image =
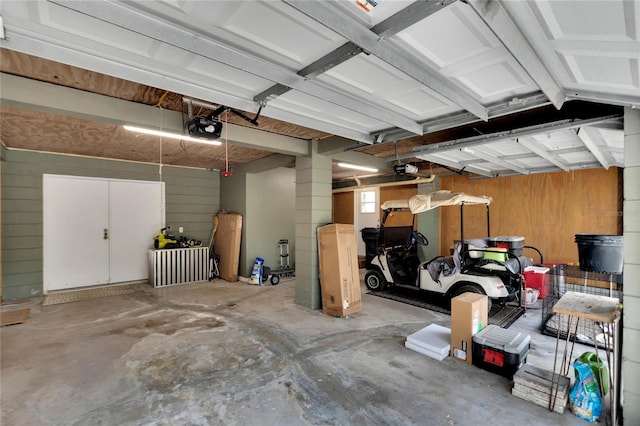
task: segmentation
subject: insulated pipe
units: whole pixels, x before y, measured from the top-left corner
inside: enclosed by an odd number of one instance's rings
[[[431,183],[435,180],[436,176],[432,175],[428,178],[423,178],[419,177],[415,179],[411,180],[400,181],[394,182],[388,182],[376,184],[369,184],[361,185],[358,179],[355,178],[357,185],[343,188],[337,188],[332,190],[332,193],[338,193],[354,191],[354,190],[380,187],[399,186],[403,185],[416,184]]]
[[[491,236],[490,227],[490,209],[488,204],[486,205],[487,217],[487,236],[489,237]]]

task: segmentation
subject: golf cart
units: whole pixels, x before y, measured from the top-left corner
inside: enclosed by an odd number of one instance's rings
[[[490,237],[490,225],[489,208],[492,198],[445,191],[437,191],[429,194],[414,196],[408,200],[386,201],[381,207],[383,214],[380,228],[364,228],[362,233],[367,249],[367,272],[365,276],[365,285],[369,290],[380,291],[389,286],[410,287],[450,298],[466,292],[486,294],[489,298],[489,311],[492,303],[504,304],[514,300],[522,301],[523,282],[522,273],[526,267],[534,265],[533,259],[522,256],[524,237]],[[445,206],[460,206],[460,240],[455,242],[451,256],[438,256],[426,262],[420,262],[417,253],[417,245],[428,245],[428,239],[422,234],[414,230],[414,226],[385,227],[386,220],[395,212],[411,212],[414,223],[416,214]],[[469,205],[485,205],[487,214],[487,237],[464,240],[464,208]],[[536,247],[525,246],[536,251],[542,260],[542,255]],[[398,238],[398,230],[404,233],[404,238]],[[395,238],[387,238],[390,232]]]

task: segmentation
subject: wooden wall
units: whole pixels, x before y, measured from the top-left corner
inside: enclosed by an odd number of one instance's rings
[[[470,179],[466,177],[447,177],[440,180],[441,189],[493,197],[491,208],[491,236],[512,235],[525,237],[525,244],[539,248],[544,256],[545,263],[578,263],[578,253],[575,237],[576,233],[610,234],[621,235],[621,187],[619,183],[621,171],[615,167],[608,170],[600,169],[487,179]],[[448,254],[453,241],[459,238],[459,208],[441,208],[441,231],[440,254]],[[465,210],[465,238],[486,236],[486,215],[484,207],[468,206]],[[533,251],[528,250],[523,254],[539,260]]]
[[[354,224],[354,194],[353,190],[348,192],[333,193],[332,212],[332,221],[335,223],[350,224]]]
[[[417,194],[417,185],[404,185],[402,186],[398,186],[380,187],[380,204],[390,200],[397,200],[408,199]],[[408,212],[394,212],[392,217],[388,218],[385,226],[404,226],[411,225],[412,221],[412,215]],[[380,219],[382,219],[382,210],[380,213]],[[415,224],[417,228],[417,218]]]

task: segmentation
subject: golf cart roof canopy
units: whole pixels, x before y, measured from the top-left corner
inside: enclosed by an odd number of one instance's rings
[[[393,200],[387,201],[381,205],[381,210],[409,211],[414,214],[431,210],[440,207],[467,204],[481,204],[488,205],[492,202],[492,198],[488,196],[478,196],[461,193],[452,192],[447,190],[443,190],[425,194],[416,195],[407,200]]]

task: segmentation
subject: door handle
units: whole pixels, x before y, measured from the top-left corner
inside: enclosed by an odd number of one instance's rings
[[[103,235],[103,239],[106,240],[110,237],[109,236],[108,229],[106,228],[104,228],[103,233],[104,231]]]

